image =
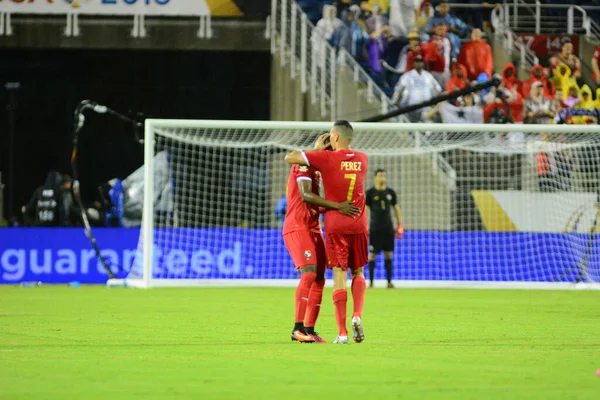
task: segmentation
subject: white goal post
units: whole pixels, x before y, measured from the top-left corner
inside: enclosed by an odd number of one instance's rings
[[[379,168],[386,169],[389,187],[397,192],[407,235],[396,242],[393,268],[395,285],[410,287],[536,288],[545,289],[600,288],[600,246],[598,210],[600,191],[600,127],[587,125],[402,124],[397,123],[353,123],[356,134],[353,147],[369,155],[369,187],[373,184],[373,172]],[[145,183],[143,219],[137,256],[125,280],[111,280],[108,284],[137,287],[180,286],[294,286],[297,274],[283,244],[280,227],[289,166],[282,160],[286,152],[295,149],[310,149],[318,135],[330,129],[333,123],[324,122],[178,120],[148,119],[145,123]],[[160,152],[168,159],[168,168],[154,168],[153,159]],[[384,279],[384,270],[380,263],[376,270],[376,280]]]

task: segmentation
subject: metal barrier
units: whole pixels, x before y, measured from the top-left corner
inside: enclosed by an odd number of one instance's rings
[[[522,41],[517,40],[518,35],[512,30],[508,22],[508,18],[503,8],[499,7],[494,9],[492,13],[492,25],[494,29],[494,34],[497,39],[502,41],[503,47],[511,58],[515,51],[518,52],[520,60],[519,67],[526,70],[530,70],[532,66],[538,64],[539,60],[536,54],[531,49],[527,48]]]

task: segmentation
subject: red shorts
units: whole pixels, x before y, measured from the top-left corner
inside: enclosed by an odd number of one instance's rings
[[[302,269],[302,267],[309,265],[316,265],[318,270],[325,271],[326,258],[325,247],[323,237],[321,233],[306,231],[294,231],[288,233],[283,236],[284,242],[289,253],[290,254],[297,269]]]
[[[363,267],[368,263],[368,254],[369,250],[368,237],[367,233],[350,234],[332,233],[326,234],[326,247],[328,259],[328,268],[339,267],[345,271],[349,269],[354,270]]]

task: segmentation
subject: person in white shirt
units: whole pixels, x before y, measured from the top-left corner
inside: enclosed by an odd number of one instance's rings
[[[404,74],[396,85],[392,99],[392,103],[396,104],[400,103],[404,106],[414,105],[428,101],[442,92],[442,88],[433,76],[429,72],[424,70],[424,63],[423,59],[419,54],[414,61],[414,69]],[[429,107],[425,107],[406,114],[408,118],[411,122],[421,122],[423,114],[429,110]]]
[[[315,32],[319,34],[323,38],[328,41],[336,30],[342,25],[342,21],[336,17],[337,11],[335,6],[329,5],[325,5],[323,8],[323,16],[321,20],[320,19],[316,25]]]
[[[392,35],[395,36],[407,36],[412,31],[415,26],[418,12],[422,2],[421,0],[390,0],[390,8],[389,23]]]

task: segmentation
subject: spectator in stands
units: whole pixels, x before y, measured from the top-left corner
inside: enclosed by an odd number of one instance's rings
[[[552,107],[553,105],[551,101],[544,96],[544,88],[542,82],[537,81],[532,84],[531,89],[530,96],[525,99],[524,104],[524,123],[529,124],[550,124],[557,112]]]
[[[353,57],[359,61],[364,60],[364,52],[365,46],[368,40],[368,36],[365,31],[363,31],[358,23],[358,20],[350,10],[345,10],[342,16],[342,24],[334,33],[331,40],[333,44],[348,51]]]
[[[471,40],[462,46],[459,54],[457,62],[466,66],[468,72],[467,76],[469,80],[475,80],[481,73],[485,73],[489,79],[492,75],[493,67],[493,60],[492,51],[490,45],[482,39],[482,34],[481,30],[476,28],[471,33]]]
[[[552,102],[553,102],[553,109],[559,111],[564,108],[568,108],[568,107],[564,102],[564,94],[562,89],[560,88],[559,88],[555,90]]]
[[[316,33],[326,40],[329,41],[336,30],[342,26],[342,21],[336,17],[337,13],[335,6],[329,5],[325,5],[323,8],[323,15],[316,25]]]
[[[424,57],[421,49],[419,36],[416,31],[409,32],[408,38],[409,44],[404,47],[401,52],[396,67],[397,72],[402,74],[413,69],[414,60],[418,56]]]
[[[366,33],[367,32],[367,28],[365,20],[363,17],[364,14],[362,9],[357,5],[354,4],[349,7],[349,10],[352,14],[354,23],[358,25],[362,31]]]
[[[491,19],[491,14],[494,8],[499,7],[503,0],[463,0],[456,2],[461,3],[473,4],[473,7],[462,9],[460,15],[467,24],[479,29],[483,29],[486,33],[491,34],[491,27],[490,23]]]
[[[579,87],[576,80],[571,76],[571,70],[566,64],[562,63],[553,71],[554,75],[551,80],[553,83],[556,89],[561,88],[565,96],[565,100],[570,94],[572,87],[578,92],[579,91]],[[576,97],[579,97],[578,93]]]
[[[328,2],[336,7],[336,8],[338,12],[338,16],[343,20],[344,13],[349,9],[351,5],[356,4],[356,2],[351,0],[329,0]]]
[[[388,41],[390,37],[390,31],[388,26],[384,25],[378,30],[371,33],[368,46],[368,51],[369,63],[372,74],[383,79],[382,75],[382,61],[383,55],[388,45]]]
[[[469,83],[468,79],[466,78],[467,74],[466,68],[461,64],[455,64],[452,69],[452,75],[451,79],[447,81],[446,88],[446,92],[452,92],[457,90],[461,90],[467,87]]]
[[[423,50],[423,57],[429,68],[429,70],[439,83],[441,87],[445,87],[451,76],[450,66],[452,61],[452,46],[449,39],[446,37],[447,31],[447,26],[441,23],[435,27],[434,33],[429,42],[422,46]]]
[[[502,79],[504,87],[512,93],[516,97],[521,97],[521,89],[522,83],[517,77],[517,71],[515,66],[511,63],[507,63],[503,69],[502,74]]]
[[[300,7],[306,14],[308,18],[313,24],[317,24],[317,22],[321,19],[323,8],[326,4],[331,3],[331,0],[298,0],[298,4]]]
[[[430,0],[425,0],[421,5],[418,11],[417,18],[415,22],[415,28],[419,35],[422,41],[428,41],[429,37],[425,30],[427,23],[433,17],[435,13],[433,6]]]
[[[555,93],[554,85],[549,81],[547,76],[546,71],[541,65],[537,64],[532,67],[530,74],[530,79],[522,83],[521,93],[523,97],[527,97],[531,90],[533,83],[537,82],[541,82],[542,84],[544,95],[547,98],[551,100],[554,98],[554,91]]]
[[[388,20],[383,14],[382,8],[378,5],[375,5],[372,10],[372,14],[365,22],[367,30],[367,33],[371,34],[376,31],[380,31],[383,27],[388,25]]]
[[[414,60],[418,56],[424,57],[421,50],[419,35],[413,30],[408,36],[409,43],[403,47],[398,58],[398,61],[395,67],[390,66],[387,62],[383,61],[382,64],[387,74],[387,81],[390,87],[395,87],[402,74],[413,69]]]
[[[550,65],[554,74],[557,67],[561,64],[565,64],[570,68],[571,72],[573,78],[577,79],[581,78],[581,66],[580,61],[577,56],[573,55],[573,45],[571,41],[566,41],[562,43],[562,44],[560,53],[550,58]]]
[[[457,59],[461,46],[460,38],[466,36],[468,29],[467,25],[461,20],[455,16],[450,14],[450,9],[447,0],[442,0],[438,6],[436,15],[428,21],[425,27],[425,32],[431,35],[435,33],[435,28],[440,24],[446,25],[447,31],[447,35],[452,45],[452,58]]]
[[[496,114],[494,118],[499,119],[505,118],[503,123],[512,122],[523,122],[523,102],[522,97],[513,85],[512,89],[505,88],[505,82],[500,75],[493,76],[503,82],[497,87],[492,87],[484,96],[484,102],[486,105],[484,108],[484,117],[487,124],[496,111]],[[504,117],[497,115],[498,110],[502,110]]]
[[[536,163],[537,161],[536,171],[538,179],[538,186],[541,192],[552,192],[556,190],[555,180],[554,173],[555,167],[555,163],[553,157],[553,153],[539,152],[536,155]],[[542,134],[544,135],[543,141],[547,141],[546,134]]]
[[[391,0],[370,0],[366,1],[362,0],[361,2],[366,2],[368,5],[369,9],[373,11],[375,6],[379,6],[382,10],[383,15],[387,18],[389,17],[391,2]]]
[[[593,77],[595,88],[598,89],[600,88],[600,46],[598,46],[595,50],[592,57],[591,64],[593,72]],[[598,95],[597,98],[598,100]]]
[[[414,29],[419,9],[421,4],[421,0],[390,0],[390,14],[389,23],[392,35],[395,36],[402,36],[406,37]]]
[[[581,88],[580,93],[581,94],[580,99],[574,106],[574,108],[589,109],[591,109],[595,107],[595,101],[593,100],[592,91],[590,87],[586,84]]]
[[[567,93],[567,98],[563,101],[565,105],[569,108],[575,107],[573,106],[578,103],[580,99],[579,93],[579,89],[575,86],[571,86],[573,87],[570,87]]]
[[[431,100],[435,96],[436,96],[443,90],[436,80],[428,71],[424,70],[425,63],[421,56],[417,56],[414,61],[414,69],[404,74],[401,78],[396,86],[392,99],[393,104],[401,103],[406,106],[418,104]],[[412,122],[418,122],[422,121],[429,108],[422,108],[407,114],[408,119]]]
[[[425,119],[445,123],[483,123],[484,121],[483,109],[474,103],[474,97],[471,93],[458,98],[456,106],[447,101],[439,103],[436,107],[431,108],[425,115]]]

